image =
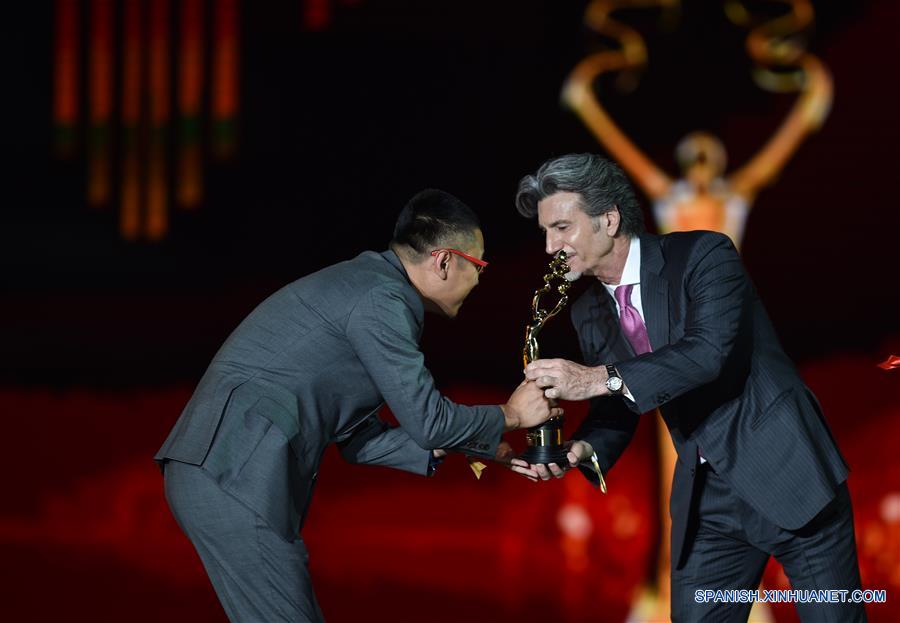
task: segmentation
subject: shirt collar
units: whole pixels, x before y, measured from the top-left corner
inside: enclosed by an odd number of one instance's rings
[[[612,285],[604,283],[603,285],[611,292],[619,285],[640,284],[641,256],[641,243],[639,237],[635,236],[630,239],[630,244],[628,253],[619,284]]]

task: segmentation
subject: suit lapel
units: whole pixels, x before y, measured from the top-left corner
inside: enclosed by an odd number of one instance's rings
[[[668,283],[660,276],[664,263],[659,241],[660,237],[645,235],[641,237],[641,297],[645,323],[652,349],[655,351],[668,344],[669,332],[668,293]]]

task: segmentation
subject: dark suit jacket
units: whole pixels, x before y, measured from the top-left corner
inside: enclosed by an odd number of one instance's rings
[[[730,239],[714,232],[685,232],[663,236],[641,235],[641,298],[652,351],[637,357],[620,329],[614,301],[599,281],[572,306],[571,315],[587,365],[615,364],[636,402],[620,397],[594,398],[588,415],[574,437],[588,440],[597,452],[602,469],[609,470],[632,438],[639,414],[659,408],[678,453],[671,498],[673,562],[681,559],[699,451],[740,497],[781,528],[796,529],[808,523],[833,497],[849,471],[823,419],[821,408],[782,349],[766,313]],[[592,470],[581,471],[593,480]]]
[[[232,333],[214,357],[194,393],[156,457],[161,464],[170,459],[201,466],[226,490],[259,514],[288,541],[296,538],[310,501],[322,454],[329,443],[336,442],[345,458],[352,462],[381,465],[426,474],[432,448],[458,448],[471,455],[493,458],[503,430],[504,418],[499,406],[466,406],[453,403],[437,391],[418,346],[425,317],[422,303],[394,252],[367,252],[289,284],[261,303]],[[402,426],[391,429],[375,415],[386,401]]]

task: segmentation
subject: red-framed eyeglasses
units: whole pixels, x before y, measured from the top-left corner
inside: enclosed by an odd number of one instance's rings
[[[488,265],[488,262],[474,257],[456,249],[450,248],[444,248],[432,251],[430,255],[435,256],[442,251],[446,251],[460,256],[472,263],[475,267],[478,274],[481,274]]]

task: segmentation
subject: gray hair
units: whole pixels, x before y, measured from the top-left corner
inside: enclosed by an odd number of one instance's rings
[[[521,179],[516,198],[517,209],[524,217],[531,218],[537,214],[539,201],[560,192],[573,192],[580,196],[580,206],[584,212],[593,218],[617,208],[621,218],[619,231],[629,236],[636,236],[644,231],[643,215],[630,182],[621,168],[611,161],[597,155],[584,153],[566,155],[551,159],[542,164],[535,175],[527,175]]]

